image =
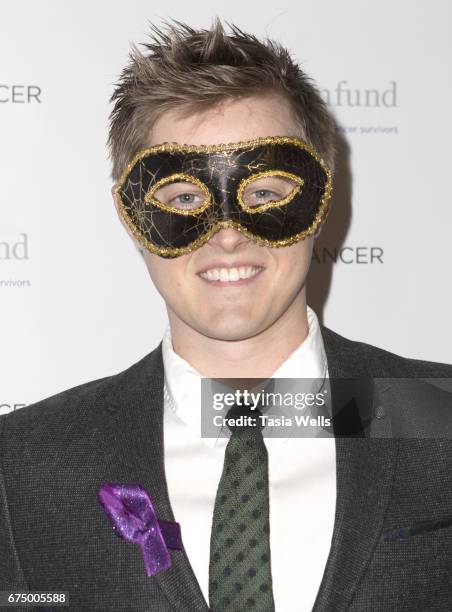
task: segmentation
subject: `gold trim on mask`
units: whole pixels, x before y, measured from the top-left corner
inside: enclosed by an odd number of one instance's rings
[[[237,190],[237,200],[241,207],[246,211],[250,213],[259,213],[270,208],[283,206],[291,202],[295,196],[300,190],[302,185],[304,184],[304,180],[296,175],[282,170],[268,170],[262,172],[256,173],[242,179]],[[252,207],[246,204],[243,198],[243,193],[247,185],[261,178],[270,177],[274,176],[287,178],[295,182],[295,186],[289,194],[283,198],[279,200],[270,201],[266,203]]]
[[[144,198],[145,203],[149,205],[151,204],[168,212],[184,215],[194,216],[198,215],[207,209],[212,204],[212,196],[207,186],[198,178],[185,173],[176,173],[166,177],[162,178],[149,189]],[[206,197],[206,201],[200,206],[193,209],[181,209],[171,206],[160,201],[153,196],[162,186],[175,182],[187,182],[198,186],[203,192]]]
[[[291,144],[307,151],[320,163],[327,175],[331,174],[330,170],[314,147],[307,142],[299,138],[286,136],[271,136],[267,137],[261,137],[247,141],[241,141],[234,143],[225,143],[214,145],[189,145],[172,142],[167,142],[143,149],[137,152],[125,168],[115,188],[116,192],[122,187],[128,175],[136,163],[144,157],[150,154],[162,152],[176,152],[189,153],[193,152],[206,153],[245,149],[253,149],[268,144]]]
[[[183,145],[176,143],[164,143],[140,150],[127,165],[114,189],[119,199],[119,213],[133,235],[142,246],[152,253],[163,256],[175,257],[190,253],[204,244],[216,233],[224,227],[231,227],[241,232],[260,246],[275,247],[289,246],[315,233],[327,216],[333,187],[332,172],[315,149],[310,144],[299,138],[284,136],[272,136],[234,143],[211,145]],[[123,202],[120,191],[130,172],[138,161],[149,154],[161,152],[202,152],[207,153],[225,150],[252,149],[267,144],[290,144],[308,151],[322,167],[327,177],[324,192],[315,218],[308,228],[288,238],[272,241],[253,234],[233,220],[218,221],[204,234],[185,247],[169,247],[155,245],[148,240],[133,223],[128,214]]]
[[[271,241],[260,237],[250,232],[244,227],[237,222],[232,220],[220,221],[213,225],[210,230],[185,247],[171,247],[157,246],[148,240],[133,223],[125,210],[120,206],[120,214],[134,236],[141,245],[154,254],[166,256],[175,257],[187,254],[197,249],[207,242],[210,238],[222,228],[231,227],[239,231],[259,245],[270,247],[278,247],[289,246],[315,233],[328,214],[328,205],[320,209],[315,219],[310,227],[289,238]]]

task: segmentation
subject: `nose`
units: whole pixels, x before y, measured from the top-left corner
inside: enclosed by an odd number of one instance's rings
[[[250,239],[246,237],[243,233],[232,227],[225,227],[216,232],[208,242],[212,246],[216,246],[227,252],[233,252],[237,248],[244,243],[250,242]]]

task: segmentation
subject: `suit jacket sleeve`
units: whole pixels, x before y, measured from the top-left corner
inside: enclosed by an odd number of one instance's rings
[[[6,449],[6,432],[7,414],[0,417],[0,590],[6,590],[13,589],[17,591],[28,589],[14,542],[14,535],[8,505],[8,500],[3,469],[3,460]]]

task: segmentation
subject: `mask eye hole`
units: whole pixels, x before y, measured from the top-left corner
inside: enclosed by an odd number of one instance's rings
[[[144,198],[146,204],[151,204],[160,208],[168,212],[184,215],[192,215],[201,213],[211,204],[212,198],[207,186],[200,180],[187,174],[179,173],[161,179],[151,186]]]
[[[238,201],[242,208],[249,212],[254,213],[261,212],[269,208],[282,206],[289,203],[301,189],[304,182],[302,178],[296,175],[285,171],[272,170],[254,174],[245,178],[240,182],[237,194]]]

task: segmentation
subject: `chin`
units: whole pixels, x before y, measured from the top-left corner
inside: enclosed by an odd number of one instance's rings
[[[245,340],[259,334],[266,327],[262,322],[258,322],[255,317],[246,319],[228,318],[223,317],[222,320],[214,323],[210,322],[208,324],[204,321],[199,323],[198,330],[204,335],[217,340],[230,341],[236,341]]]

